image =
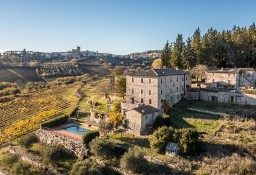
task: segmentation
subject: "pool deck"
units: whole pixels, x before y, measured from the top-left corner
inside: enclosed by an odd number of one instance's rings
[[[62,128],[74,125],[81,125],[87,129],[92,130],[96,130],[100,129],[96,126],[89,125],[85,123],[75,122],[70,122],[72,123],[68,123],[61,125],[60,126],[49,129],[46,129],[49,131],[65,136],[73,140],[78,141],[82,141],[82,135],[76,134],[73,133],[68,131],[62,130],[61,130]]]

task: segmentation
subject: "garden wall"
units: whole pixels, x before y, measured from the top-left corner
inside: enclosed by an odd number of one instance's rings
[[[35,133],[38,137],[41,142],[51,145],[54,144],[60,144],[62,145],[69,150],[75,154],[78,158],[82,158],[87,157],[88,153],[88,150],[83,143],[79,141],[75,141],[70,139],[66,137],[50,131],[41,129],[38,129]]]

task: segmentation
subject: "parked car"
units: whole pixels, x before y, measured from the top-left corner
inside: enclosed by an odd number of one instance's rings
[[[229,92],[234,93],[238,92],[236,91],[238,90],[232,90]]]

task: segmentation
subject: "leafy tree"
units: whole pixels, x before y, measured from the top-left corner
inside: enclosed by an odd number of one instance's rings
[[[166,147],[168,143],[169,142],[174,140],[173,136],[174,132],[174,129],[170,127],[169,129],[167,126],[163,126],[163,127],[157,129],[149,138],[150,145],[155,151],[159,153],[163,153],[164,152]]]
[[[158,58],[154,60],[152,64],[152,67],[155,68],[161,68],[162,64],[161,58]]]
[[[110,93],[112,92],[113,88],[111,85],[111,82],[109,81],[101,81],[98,85],[98,90],[103,93],[104,93],[104,97],[107,99],[108,98]]]
[[[190,71],[192,75],[196,77],[198,83],[199,77],[200,79],[201,80],[206,77],[206,73],[208,68],[207,67],[206,65],[198,65],[196,66]]]
[[[115,147],[113,143],[104,138],[96,138],[90,142],[90,152],[98,158],[103,159],[112,159],[116,157]]]
[[[106,120],[101,120],[99,123],[99,131],[103,133],[105,135],[111,131],[112,129],[113,131],[113,124],[110,122],[104,121]]]
[[[43,158],[45,163],[53,163],[51,164],[58,163],[60,161],[68,160],[73,159],[76,157],[68,150],[62,145],[53,145],[49,147],[46,147],[43,151]]]
[[[124,68],[119,66],[114,66],[116,67],[112,70],[112,74],[115,76],[123,75],[124,71]]]
[[[181,134],[179,134],[180,138],[179,139],[179,143],[181,150],[184,155],[189,155],[194,154],[200,151],[200,144],[199,133],[194,129],[188,128],[184,128],[177,131]]]
[[[72,175],[119,175],[119,173],[109,168],[104,165],[100,165],[95,162],[94,160],[87,159],[82,161],[77,162],[73,165],[72,169],[69,174]]]
[[[164,48],[163,49],[161,53],[161,68],[170,68],[171,66],[170,62],[171,54],[171,49],[172,45],[169,45],[169,42],[167,41]]]
[[[132,172],[133,174],[137,173],[141,173],[146,171],[147,167],[147,161],[144,157],[144,154],[139,147],[132,147],[134,148],[129,148],[128,152],[124,154],[120,161],[120,167],[125,170],[128,171]]]
[[[89,144],[94,138],[99,137],[100,134],[99,131],[89,131],[87,132],[82,136],[83,140],[84,145],[85,144]]]
[[[124,117],[122,114],[111,111],[112,112],[109,112],[108,116],[108,120],[113,123],[114,127],[117,128],[117,126],[121,124]]]
[[[116,87],[117,91],[122,97],[124,99],[126,91],[126,78],[124,77],[122,77],[118,79],[116,83]]]

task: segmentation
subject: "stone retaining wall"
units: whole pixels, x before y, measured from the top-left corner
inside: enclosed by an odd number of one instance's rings
[[[64,136],[47,130],[40,129],[35,132],[35,133],[41,142],[51,145],[54,144],[60,144],[62,145],[69,150],[75,154],[78,158],[82,158],[87,157],[88,153],[88,149],[85,146],[81,141],[75,141],[68,138]]]

